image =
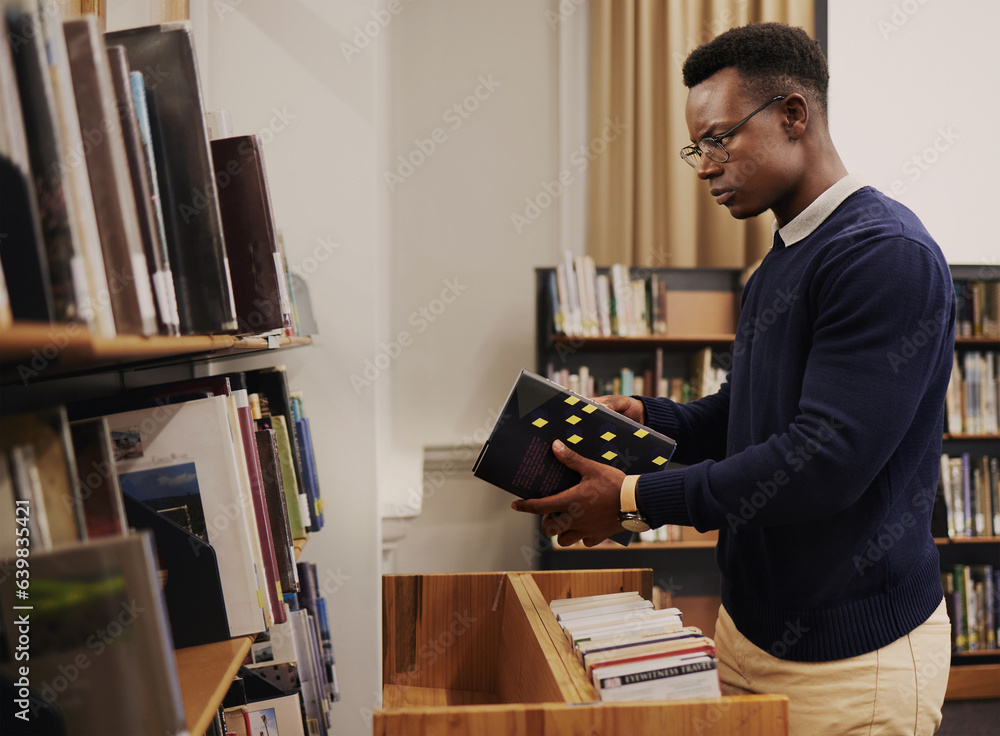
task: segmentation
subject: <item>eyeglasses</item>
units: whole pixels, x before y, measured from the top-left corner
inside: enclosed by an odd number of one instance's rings
[[[723,145],[723,140],[731,138],[737,129],[757,114],[775,102],[785,99],[786,95],[780,95],[773,98],[755,110],[722,134],[708,138],[703,139],[696,143],[682,148],[680,152],[681,158],[691,166],[696,169],[703,154],[716,163],[725,163],[729,160],[730,154]]]

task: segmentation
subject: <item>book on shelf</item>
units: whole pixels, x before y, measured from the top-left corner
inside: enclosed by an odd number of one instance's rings
[[[192,518],[191,533],[199,537],[203,523],[206,540],[216,550],[231,637],[258,633],[266,628],[264,614],[268,611],[264,572],[245,468],[241,472],[238,459],[243,443],[233,433],[239,419],[229,417],[233,410],[226,396],[214,397],[108,415],[107,419],[116,448],[116,466],[123,492],[145,502],[159,497],[159,504],[175,516]],[[162,496],[164,488],[173,495]]]
[[[989,651],[997,651],[1000,640],[1000,607],[998,603],[998,592],[1000,584],[1000,566],[985,564],[957,564],[948,567],[940,573],[952,627],[952,651],[958,653]]]
[[[152,150],[143,139],[132,74],[129,68],[125,49],[120,46],[109,46],[106,50],[130,178],[132,199],[134,203],[143,250],[148,268],[150,281],[155,302],[159,333],[166,335],[180,335],[179,316],[177,312],[175,288],[166,244],[163,240],[162,214],[159,210],[159,200],[150,191],[150,165],[146,157]],[[145,106],[144,88],[138,99]],[[148,112],[143,108],[142,115],[148,120]]]
[[[514,384],[502,410],[472,469],[475,476],[522,498],[539,498],[563,491],[579,482],[580,475],[558,461],[552,450],[552,444],[557,438],[583,457],[615,467],[630,475],[666,469],[676,445],[674,440],[532,372],[522,369]],[[617,540],[631,535],[615,535]]]
[[[7,42],[15,73],[31,175],[30,195],[34,198],[36,209],[26,211],[34,216],[36,212],[43,248],[38,257],[51,297],[52,310],[46,321],[86,322],[86,306],[81,312],[81,304],[88,304],[88,292],[78,233],[73,219],[71,187],[71,169],[67,164],[67,155],[54,84],[59,79],[52,74],[48,60],[58,61],[58,53],[49,54],[46,42],[52,38],[45,30],[37,2],[4,1],[1,6],[6,19],[7,39],[17,39],[18,43]],[[9,287],[19,275],[5,271]]]
[[[944,452],[941,457],[938,487],[946,513],[945,527],[947,536],[951,538],[988,537],[1000,536],[1000,455],[976,455],[966,452],[954,456]]]
[[[88,539],[124,535],[128,529],[115,463],[114,448],[107,420],[102,417],[69,422],[76,465],[76,471]]]
[[[98,29],[95,16],[66,20],[63,27],[81,132],[96,136],[84,150],[96,218],[109,281],[110,294],[118,332],[148,335],[157,334],[157,318],[148,266],[143,247],[117,101],[104,41]]]
[[[10,320],[49,321],[55,316],[51,285],[48,278],[47,259],[36,200],[16,74],[9,44],[0,44],[0,198],[6,205],[0,209],[0,232],[5,234],[0,240],[0,264],[4,272],[4,285],[10,307]],[[0,12],[0,31],[7,35],[6,13]]]
[[[143,73],[146,83],[146,99],[170,264],[173,275],[182,334],[229,332],[237,329],[236,316],[206,125],[202,95],[190,23],[180,22],[105,33],[106,44],[124,46],[130,69]]]
[[[667,282],[656,269],[633,269],[624,264],[616,263],[604,268],[598,268],[590,256],[574,256],[567,250],[562,261],[551,270],[544,288],[551,306],[551,325],[554,334],[582,337],[611,337],[681,336],[732,333],[735,328],[736,296],[732,290],[706,290],[695,288],[669,288]]]
[[[215,139],[210,143],[218,184],[217,189],[225,242],[231,274],[239,332],[293,334],[293,321],[283,258],[277,241],[261,140],[256,134]]]
[[[946,395],[947,431],[954,434],[971,434],[994,435],[1000,432],[1000,403],[997,398],[1000,393],[1000,351],[958,350],[955,355],[951,377]]]
[[[995,278],[991,280],[981,279],[964,279],[954,281],[957,308],[956,337],[978,337],[1000,339],[1000,281]]]
[[[16,598],[15,575],[4,575],[0,581],[0,599],[8,653],[16,651],[21,621],[29,621],[31,638],[29,686],[33,695],[56,710],[70,733],[120,734],[187,733],[170,629],[167,622],[155,565],[155,553],[148,533],[126,534],[31,554],[31,583],[27,601]],[[23,660],[11,658],[0,667],[12,681],[29,670]],[[34,704],[25,699],[4,706],[25,712],[30,723],[34,721]],[[29,611],[18,610],[18,606],[31,606]]]
[[[47,532],[41,530],[39,541],[49,539],[54,548],[86,541],[87,535],[67,414],[63,407],[59,406],[22,414],[6,416],[0,426],[0,451],[9,453],[15,490],[19,498],[31,501],[31,513]]]

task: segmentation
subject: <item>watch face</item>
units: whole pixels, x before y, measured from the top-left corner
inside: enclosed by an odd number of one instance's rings
[[[624,529],[631,532],[642,532],[647,531],[652,527],[638,514],[621,514],[619,522]]]

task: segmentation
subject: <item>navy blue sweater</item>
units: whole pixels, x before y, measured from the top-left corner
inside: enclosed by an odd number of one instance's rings
[[[938,554],[929,529],[940,459],[945,394],[952,365],[955,309],[950,270],[940,250],[912,211],[872,189],[863,188],[847,197],[809,236],[791,246],[772,249],[746,285],[728,379],[717,394],[686,404],[643,397],[648,425],[678,440],[675,459],[689,467],[642,475],[637,486],[641,506],[654,525],[670,523],[720,530],[717,557],[722,576],[722,601],[740,631],[757,646],[780,658],[797,661],[826,661],[859,655],[889,644],[924,622],[942,600]]]

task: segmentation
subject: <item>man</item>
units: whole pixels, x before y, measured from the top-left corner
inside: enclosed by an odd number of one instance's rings
[[[514,502],[515,509],[546,515],[542,526],[563,544],[595,544],[622,529],[671,523],[720,530],[717,552],[723,596],[716,633],[721,681],[734,689],[789,694],[792,734],[932,734],[939,724],[950,659],[950,633],[930,524],[942,439],[944,399],[952,362],[955,310],[950,271],[937,245],[910,210],[849,177],[827,130],[827,63],[818,45],[799,29],[768,23],[732,29],[693,51],[682,69],[689,92],[685,114],[692,142],[680,152],[717,201],[739,220],[770,210],[775,218],[775,243],[745,287],[730,373],[719,393],[688,404],[643,397],[604,397],[603,403],[676,439],[678,468],[636,476],[584,459],[555,442],[555,455],[583,476],[580,485],[546,499]]]

